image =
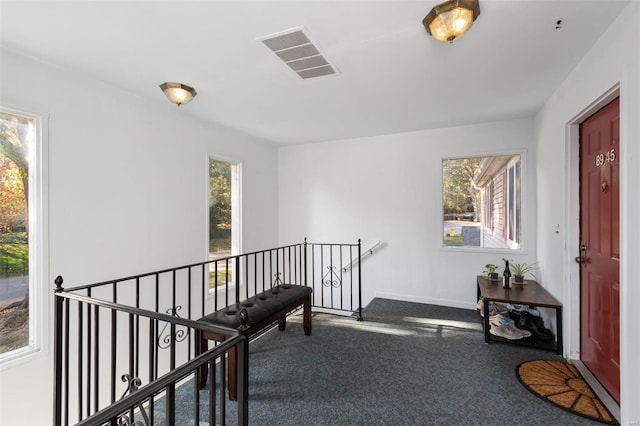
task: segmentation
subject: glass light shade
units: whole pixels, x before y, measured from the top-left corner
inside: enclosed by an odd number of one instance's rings
[[[191,87],[184,84],[178,83],[165,82],[159,86],[163,91],[165,95],[171,102],[175,103],[179,106],[185,104],[189,102],[196,96],[197,92]]]
[[[463,34],[471,27],[473,20],[473,11],[462,7],[456,7],[453,10],[437,15],[433,21],[429,24],[429,28],[433,37],[440,41],[447,41],[451,42],[458,38]]]
[[[452,42],[464,34],[471,26],[473,21],[480,15],[479,0],[450,0],[434,7],[424,19],[423,23],[428,33],[438,40],[445,42]]]

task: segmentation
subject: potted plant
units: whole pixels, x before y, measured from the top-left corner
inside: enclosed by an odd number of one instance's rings
[[[497,279],[498,277],[498,273],[496,272],[498,268],[498,266],[490,263],[485,265],[485,271],[483,271],[489,278],[493,279]]]
[[[528,274],[535,278],[535,276],[532,271],[536,270],[536,264],[516,263],[511,263],[511,270],[514,275],[514,282],[519,283],[524,283],[524,275]]]

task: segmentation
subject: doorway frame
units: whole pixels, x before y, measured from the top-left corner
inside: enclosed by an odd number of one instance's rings
[[[566,319],[565,336],[565,357],[572,361],[598,396],[615,417],[620,421],[620,407],[584,365],[580,359],[580,319],[581,315],[580,294],[580,265],[573,260],[579,253],[580,229],[580,207],[579,148],[580,124],[589,117],[620,96],[620,83],[618,82],[582,110],[566,124],[565,151],[565,181],[568,185],[565,189],[565,233],[564,250],[563,273],[565,280],[569,285],[563,287],[563,297],[565,301]],[[622,323],[624,319],[623,304],[621,299],[620,304],[620,324],[622,336]],[[622,284],[622,258],[621,260],[621,288]],[[622,355],[622,337],[620,341]],[[621,240],[620,249],[624,246]],[[621,361],[621,377],[623,366]]]

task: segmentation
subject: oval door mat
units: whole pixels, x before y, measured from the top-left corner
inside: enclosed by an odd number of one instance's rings
[[[619,424],[598,398],[575,367],[571,364],[561,361],[536,360],[522,363],[516,369],[516,374],[520,382],[535,395],[561,408],[586,418],[608,424],[617,425]]]

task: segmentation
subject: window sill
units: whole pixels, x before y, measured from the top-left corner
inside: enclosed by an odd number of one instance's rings
[[[3,370],[18,366],[24,363],[29,362],[38,357],[41,356],[43,351],[39,348],[36,348],[28,346],[5,353],[0,355],[0,370]]]

